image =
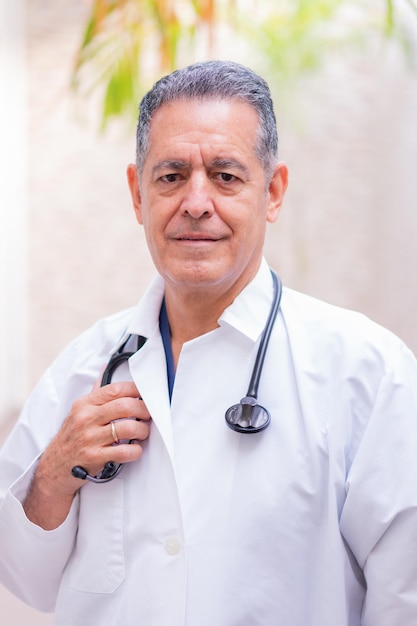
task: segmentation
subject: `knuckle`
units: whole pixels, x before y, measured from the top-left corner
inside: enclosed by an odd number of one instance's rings
[[[139,416],[141,412],[138,408],[136,401],[129,397],[120,397],[122,398],[117,398],[112,401],[111,406],[112,413],[114,416],[114,418],[125,419],[134,419]]]
[[[134,423],[129,419],[125,419],[127,420],[123,420],[123,424],[124,436],[127,439],[132,439],[136,437],[136,431],[134,427]]]
[[[130,413],[130,409],[129,404],[126,398],[115,398],[111,403],[110,409],[113,419],[124,419],[128,417]]]
[[[126,463],[129,462],[130,458],[129,452],[127,448],[127,446],[121,445],[118,449],[118,462],[122,463]]]
[[[148,423],[144,422],[139,422],[139,426],[140,430],[139,431],[140,435],[139,438],[142,439],[146,439],[149,437],[150,431],[150,426]]]
[[[123,431],[123,437],[131,440],[142,439],[146,438],[149,431],[149,428],[147,424],[141,421],[134,418],[129,418],[120,421],[122,425]]]
[[[109,398],[117,398],[119,397],[121,393],[122,387],[121,383],[116,382],[109,385],[108,385],[104,388]]]
[[[86,422],[91,421],[91,412],[88,405],[86,403],[84,398],[80,398],[73,403],[71,412],[69,416],[71,420],[71,422],[78,425],[82,425]]]
[[[75,414],[79,414],[83,407],[85,402],[84,398],[78,398],[73,402],[72,407],[72,413]]]
[[[142,453],[142,449],[140,445],[135,443],[136,444],[131,444],[121,445],[118,450],[119,454],[119,461],[122,463],[126,463],[131,462],[136,460],[140,457]]]

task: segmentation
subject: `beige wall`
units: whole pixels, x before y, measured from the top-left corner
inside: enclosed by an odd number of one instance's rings
[[[28,313],[27,290],[27,139],[25,98],[26,90],[25,37],[24,12],[23,0],[17,0],[12,3],[0,0],[0,183],[0,389],[0,422],[7,415],[17,410],[23,400],[27,390],[28,377],[27,356],[27,325]]]

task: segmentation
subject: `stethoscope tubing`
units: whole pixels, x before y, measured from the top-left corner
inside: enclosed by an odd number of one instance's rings
[[[100,385],[102,387],[107,385],[111,383],[113,375],[117,368],[125,362],[129,360],[137,351],[141,349],[146,342],[146,338],[140,335],[137,335],[137,341],[136,350],[130,351],[124,351],[125,347],[133,335],[129,335],[127,338],[118,349],[112,356],[109,361],[103,373]]]
[[[272,331],[280,305],[282,290],[281,282],[275,272],[271,269],[271,273],[274,291],[272,305],[261,338],[254,364],[247,393],[238,403],[228,408],[225,413],[225,420],[228,427],[235,432],[242,434],[255,434],[264,431],[269,425],[271,421],[271,416],[268,410],[263,406],[259,404],[257,398],[260,379],[264,364],[266,352]]]
[[[271,334],[279,310],[282,293],[282,285],[276,273],[271,268],[271,276],[272,276],[274,292],[273,301],[261,339],[246,396],[251,397],[256,399],[258,392],[260,379]]]

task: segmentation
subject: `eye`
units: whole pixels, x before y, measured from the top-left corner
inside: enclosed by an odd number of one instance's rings
[[[162,182],[171,183],[177,182],[179,178],[179,174],[175,173],[170,173],[160,177],[160,179]]]
[[[236,176],[232,174],[225,172],[221,172],[215,175],[215,177],[221,182],[226,183],[231,183],[237,180],[238,180]]]

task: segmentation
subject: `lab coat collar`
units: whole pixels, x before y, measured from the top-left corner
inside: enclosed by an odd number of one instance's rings
[[[159,328],[159,316],[165,288],[164,280],[159,274],[154,277],[136,308],[129,325],[128,330],[129,334],[138,334],[148,338],[153,335],[156,329]]]
[[[259,269],[255,277],[239,294],[233,302],[223,313],[218,321],[220,326],[228,325],[245,335],[254,342],[256,342],[264,329],[266,320],[272,304],[273,296],[273,286],[271,274],[266,260],[263,258]]]
[[[245,335],[253,342],[257,341],[262,332],[272,303],[273,293],[272,279],[266,259],[262,259],[260,267],[255,277],[238,295],[229,307],[227,307],[218,320],[219,326],[228,326],[233,328]],[[164,281],[160,275],[156,275],[150,284],[141,300],[134,310],[129,324],[118,345],[122,344],[130,334],[142,335],[147,338],[151,337],[155,332],[159,332],[159,314],[164,292]]]
[[[159,315],[164,292],[164,281],[160,275],[156,275],[149,284],[144,294],[138,304],[133,309],[131,317],[127,327],[111,352],[111,354],[115,353],[125,342],[130,335],[140,335],[147,339],[153,335],[159,328]]]

